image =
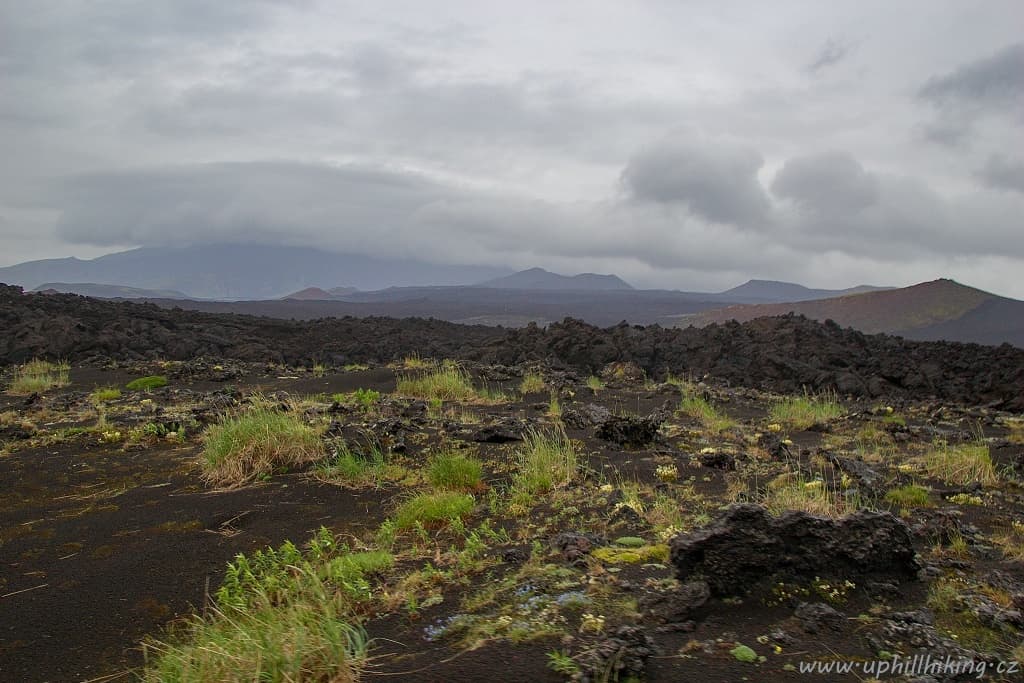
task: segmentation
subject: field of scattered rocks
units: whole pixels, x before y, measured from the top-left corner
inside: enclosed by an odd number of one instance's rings
[[[511,366],[410,357],[386,365],[300,366],[221,359],[108,361],[69,367],[65,385],[30,394],[6,392],[0,398],[0,597],[0,671],[5,681],[198,680],[161,671],[161,654],[211,636],[201,628],[243,610],[286,610],[314,587],[353,633],[331,670],[330,658],[302,680],[349,680],[387,674],[405,680],[843,680],[843,676],[799,674],[801,661],[872,660],[923,653],[988,662],[988,680],[1015,680],[1015,674],[995,675],[996,662],[1021,659],[1024,598],[1024,425],[1019,414],[934,400],[850,398],[836,393],[790,396],[725,385],[712,376],[651,379],[633,363],[612,363],[590,375],[536,362]],[[229,472],[210,467],[211,432],[231,417],[255,413],[283,416],[313,433],[311,447],[286,464],[270,461]],[[538,472],[530,457],[538,448],[556,453]],[[167,384],[128,389],[131,380],[155,375]],[[4,383],[16,380],[17,366],[9,367]]]

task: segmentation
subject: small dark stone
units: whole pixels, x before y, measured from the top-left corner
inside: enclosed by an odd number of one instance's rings
[[[795,617],[799,620],[801,627],[806,633],[815,634],[827,629],[834,630],[839,630],[845,619],[844,615],[826,603],[804,603],[799,604],[794,613]]]
[[[701,454],[700,459],[701,464],[706,467],[728,471],[734,471],[736,468],[736,458],[731,454],[724,452],[715,452],[711,453],[705,453]]]

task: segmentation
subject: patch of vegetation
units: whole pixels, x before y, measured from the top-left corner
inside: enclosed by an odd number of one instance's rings
[[[965,580],[949,576],[937,579],[930,588],[927,598],[927,604],[935,613],[935,626],[941,633],[954,639],[962,646],[984,652],[1007,651],[1008,633],[982,622],[977,614],[968,607],[964,600],[964,596],[971,592],[976,592]]]
[[[549,402],[547,416],[553,419],[560,419],[562,415],[562,408],[558,398],[554,393],[552,393]]]
[[[400,365],[405,369],[414,370],[422,370],[434,366],[434,363],[428,359],[421,358],[418,353],[404,357]]]
[[[806,479],[802,474],[786,473],[769,482],[765,492],[763,504],[775,516],[791,510],[801,510],[816,515],[835,518],[854,512],[861,507],[859,499],[846,496],[821,479]]]
[[[353,372],[366,371],[370,369],[368,365],[359,363],[351,363],[343,366],[343,370],[347,372]]]
[[[395,512],[393,519],[394,524],[398,530],[408,530],[420,525],[425,528],[443,528],[457,519],[463,519],[471,514],[476,503],[472,495],[451,491],[419,493],[404,501]]]
[[[1007,439],[1010,443],[1019,444],[1024,444],[1024,420],[1020,419],[1006,421],[1006,426],[1008,430]]]
[[[934,448],[922,457],[920,462],[926,475],[943,481],[950,484],[966,485],[976,482],[986,485],[995,485],[999,479],[987,444],[980,442],[951,445],[943,441],[935,443]]]
[[[930,507],[934,505],[930,498],[930,494],[928,489],[916,484],[911,484],[904,486],[895,488],[888,491],[885,496],[886,501],[903,509],[922,507]]]
[[[97,405],[115,400],[121,397],[122,394],[120,389],[113,387],[102,387],[94,390],[90,395],[90,402]]]
[[[686,394],[681,400],[679,411],[701,422],[703,426],[714,432],[722,432],[735,426],[735,422],[725,415],[717,410],[704,398],[695,394]]]
[[[377,406],[381,398],[380,392],[370,389],[359,388],[349,394],[339,393],[331,395],[331,400],[340,405],[349,405],[354,406],[364,412],[368,412]]]
[[[246,556],[238,555],[228,567],[224,581],[215,594],[215,604],[206,616],[194,616],[176,627],[167,641],[152,640],[144,644],[146,667],[141,678],[146,683],[225,681],[314,681],[349,682],[357,679],[369,648],[366,632],[348,622],[353,605],[370,598],[369,574],[391,567],[395,559],[384,552],[352,553],[326,529],[321,528],[304,554],[290,542]]]
[[[25,395],[47,391],[52,388],[59,388],[69,384],[70,372],[70,365],[66,362],[53,362],[37,359],[28,362],[16,369],[8,390],[9,393],[17,395]]]
[[[895,443],[891,435],[869,423],[858,430],[855,437],[857,446],[857,451],[861,458],[869,462],[882,462],[892,457],[896,451]]]
[[[793,397],[787,398],[773,405],[770,411],[770,420],[786,424],[794,429],[803,430],[817,424],[824,424],[843,415],[844,411],[836,396],[831,393],[826,393],[819,396],[806,395],[802,397]]]
[[[125,385],[127,389],[133,391],[146,391],[165,386],[169,383],[167,377],[162,375],[152,375],[138,378]]]
[[[446,365],[438,369],[421,375],[400,377],[397,384],[396,392],[401,395],[428,400],[449,401],[468,401],[478,397],[478,393],[472,383],[470,376],[465,370],[455,365]]]
[[[666,563],[669,558],[669,546],[662,544],[655,545],[642,545],[638,547],[623,547],[607,546],[594,549],[591,554],[596,559],[608,564]]]
[[[580,669],[572,657],[567,652],[560,650],[553,650],[547,653],[548,661],[548,668],[555,672],[564,676],[572,676],[579,673]]]
[[[324,365],[320,363],[314,363],[311,369],[313,376],[317,378],[322,378],[326,373],[328,368]]]
[[[322,458],[324,448],[317,430],[302,421],[301,417],[292,412],[281,412],[269,406],[258,404],[247,412],[228,417],[207,429],[203,436],[203,448],[201,462],[206,480],[217,485],[238,486],[259,477],[272,474],[277,468],[304,465]]]
[[[1024,522],[1014,520],[1011,524],[1009,528],[1002,532],[994,535],[993,539],[1001,549],[1006,558],[1018,561],[1024,561]]]
[[[528,373],[523,378],[519,388],[521,394],[537,393],[545,391],[547,387],[543,376],[538,373]]]
[[[529,430],[524,437],[524,443],[517,451],[517,471],[513,477],[513,489],[529,496],[543,494],[569,483],[577,474],[579,465],[576,447],[566,434],[564,428],[560,427],[546,430]]]
[[[596,394],[601,390],[605,388],[604,382],[597,376],[591,375],[586,381],[587,388],[591,389],[594,394]]]
[[[314,475],[318,480],[333,484],[352,487],[371,486],[378,486],[387,481],[393,482],[402,480],[409,474],[406,468],[391,461],[388,453],[375,444],[368,445],[357,452],[352,450],[345,442],[337,444],[331,457],[325,461],[318,464],[314,471]]]
[[[450,451],[445,451],[432,457],[427,468],[427,479],[434,488],[441,490],[469,492],[477,491],[483,488],[482,478],[483,474],[483,467],[477,459],[466,455]]]
[[[730,650],[730,654],[738,661],[746,663],[755,663],[759,660],[758,656],[754,650],[748,646],[738,643]]]

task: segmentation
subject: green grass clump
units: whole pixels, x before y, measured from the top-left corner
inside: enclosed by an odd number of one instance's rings
[[[401,363],[402,368],[415,370],[428,368],[434,365],[434,363],[428,359],[424,359],[419,356],[419,354],[414,354],[405,357]]]
[[[214,595],[214,604],[203,617],[196,615],[173,628],[167,641],[151,640],[144,644],[146,666],[141,678],[144,683],[227,681],[317,681],[346,683],[357,680],[369,647],[365,631],[348,623],[354,607],[372,598],[368,575],[393,567],[394,557],[382,551],[353,553],[327,529],[321,526],[304,553],[290,542],[247,555],[239,554],[228,566],[224,580]]]
[[[330,603],[316,604],[303,602],[282,607],[265,606],[248,610],[216,609],[206,618],[194,615],[180,629],[174,642],[151,641],[145,645],[146,667],[140,678],[145,683],[204,683],[211,681],[327,681],[333,683],[348,683],[356,681],[367,651],[368,642],[365,632],[348,624]]]
[[[96,388],[90,395],[90,401],[95,405],[97,405],[118,399],[122,394],[119,388],[112,387]]]
[[[552,392],[549,402],[547,416],[556,420],[560,419],[562,415],[562,408],[557,395]]]
[[[314,471],[315,478],[326,483],[356,488],[366,486],[378,486],[385,482],[400,481],[408,475],[407,469],[401,465],[391,461],[389,454],[376,445],[368,446],[360,452],[353,452],[347,444],[343,443],[336,447],[332,457],[318,464]]]
[[[399,378],[397,385],[396,392],[401,395],[428,400],[453,401],[466,401],[477,398],[478,394],[472,383],[469,374],[463,369],[454,365],[446,365],[436,370],[416,376],[407,376]]]
[[[592,375],[586,380],[586,386],[590,389],[596,394],[601,390],[605,388],[604,382],[598,376]]]
[[[801,474],[785,473],[768,483],[763,502],[768,511],[777,516],[792,510],[804,511],[814,515],[835,518],[854,512],[860,507],[859,500],[846,497],[840,491],[834,490],[824,481],[819,479],[805,479]]]
[[[207,429],[204,435],[201,462],[206,480],[216,485],[237,486],[259,477],[271,474],[276,468],[301,465],[321,459],[324,448],[317,430],[303,422],[299,416],[291,412],[280,412],[267,405],[258,405],[247,412],[229,417]]]
[[[543,376],[537,373],[527,373],[524,377],[520,385],[519,390],[521,394],[538,393],[546,390],[546,384]]]
[[[438,528],[445,527],[456,519],[462,519],[471,514],[475,505],[475,501],[472,495],[450,491],[417,494],[403,502],[396,511],[393,518],[396,529],[410,529],[415,527],[418,523],[427,528]]]
[[[445,452],[432,457],[427,469],[427,478],[431,485],[441,490],[469,492],[478,490],[482,488],[483,467],[479,461],[474,458],[462,454],[450,452]]]
[[[575,446],[562,427],[543,431],[531,430],[525,435],[524,442],[517,453],[518,469],[513,478],[513,488],[528,495],[542,494],[567,484],[576,476],[579,467],[578,456]]]
[[[912,484],[889,490],[884,497],[886,501],[901,508],[931,507],[935,504],[931,501],[928,489],[919,485]]]
[[[145,391],[165,386],[169,383],[167,377],[160,375],[146,376],[133,380],[126,385],[126,389],[134,391]]]
[[[704,427],[715,432],[722,432],[735,426],[735,422],[730,418],[717,410],[703,397],[693,394],[683,395],[680,405],[679,411],[701,422]]]
[[[344,371],[349,372],[358,372],[365,371],[370,369],[368,365],[360,363],[350,363],[343,366]]]
[[[70,366],[67,362],[53,362],[36,359],[28,362],[17,368],[8,390],[10,394],[23,395],[47,391],[52,388],[62,387],[69,384]]]
[[[842,416],[844,412],[835,395],[827,393],[819,397],[809,395],[787,398],[773,405],[770,411],[770,419],[775,422],[783,423],[794,429],[803,430],[817,424],[822,424]]]
[[[992,485],[998,483],[998,476],[991,458],[988,445],[980,442],[951,445],[945,442],[938,442],[933,449],[920,460],[927,475],[950,484],[966,485],[976,482],[986,485]]]

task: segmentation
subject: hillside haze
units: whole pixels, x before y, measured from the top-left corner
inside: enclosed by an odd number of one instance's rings
[[[541,268],[531,268],[511,275],[482,282],[477,286],[501,289],[562,290],[589,290],[593,291],[612,290],[630,290],[635,289],[616,275],[609,275],[589,273],[584,273],[572,276],[567,276],[550,272]]]
[[[32,261],[0,269],[0,281],[33,289],[47,283],[83,283],[113,285],[155,290],[176,290],[194,298],[217,299],[275,299],[309,287],[331,288],[340,286],[373,289],[396,286],[465,284],[507,275],[508,269],[479,266],[440,265],[405,259],[384,259],[301,247],[223,244],[217,245],[178,247],[146,247],[86,260],[72,258]]]

